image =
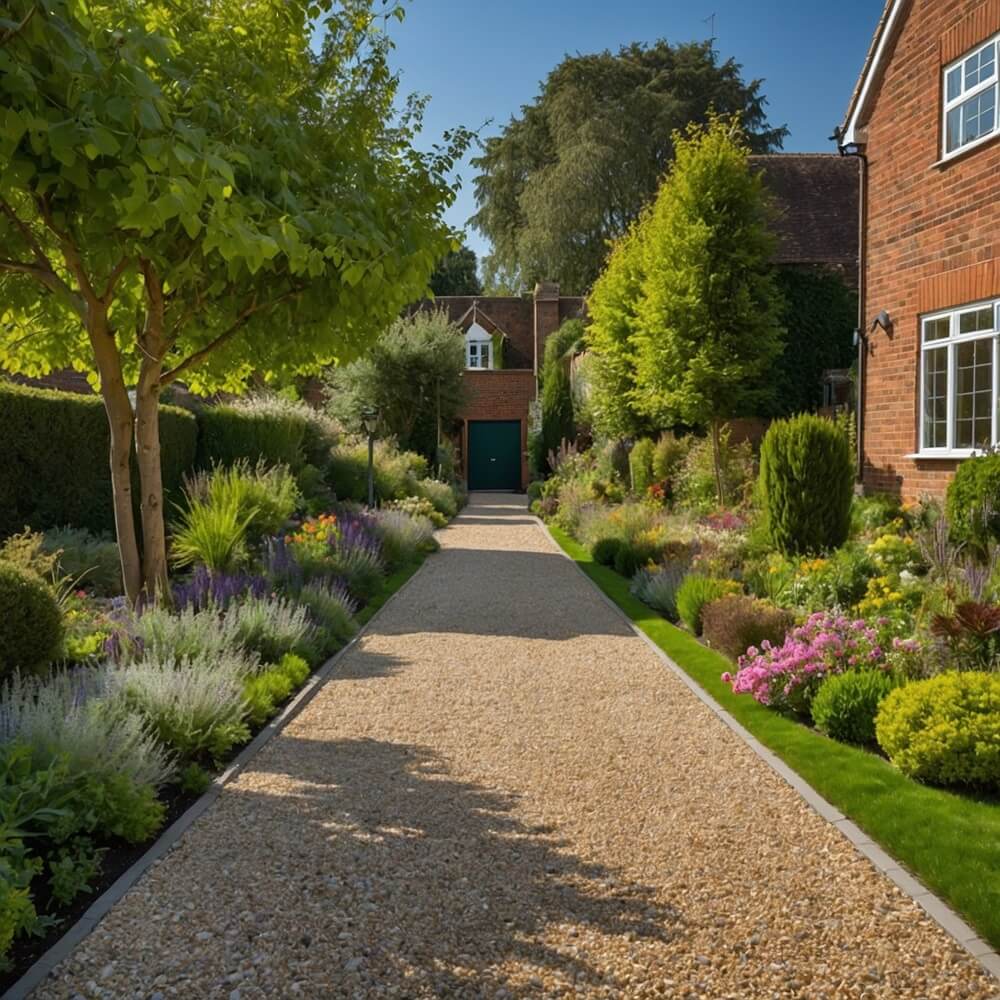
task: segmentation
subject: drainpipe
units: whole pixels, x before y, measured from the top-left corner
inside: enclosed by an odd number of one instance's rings
[[[858,352],[858,372],[856,390],[856,479],[859,484],[863,482],[864,454],[864,421],[866,362],[868,339],[866,316],[867,215],[868,169],[868,160],[859,144],[844,144],[840,142],[842,132],[838,127],[833,137],[837,142],[840,155],[857,157],[859,164],[858,255],[858,318],[855,336]]]

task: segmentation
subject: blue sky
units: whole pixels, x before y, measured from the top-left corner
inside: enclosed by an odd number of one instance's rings
[[[792,132],[784,147],[789,151],[830,151],[832,128],[840,122],[882,8],[882,0],[844,0],[831,4],[810,0],[768,0],[754,4],[743,0],[409,0],[405,22],[391,28],[396,47],[393,64],[402,74],[402,90],[432,96],[424,127],[427,144],[456,124],[475,128],[492,119],[483,135],[497,134],[505,122],[538,93],[539,83],[566,53],[598,51],[634,41],[652,41],[662,36],[672,42],[708,38],[710,25],[702,20],[715,13],[716,51],[743,64],[744,79],[764,78],[770,122],[788,125]],[[472,189],[473,170],[467,162],[459,170],[464,186],[447,218],[460,229],[476,209]],[[481,236],[469,228],[468,243],[480,254],[488,249]]]

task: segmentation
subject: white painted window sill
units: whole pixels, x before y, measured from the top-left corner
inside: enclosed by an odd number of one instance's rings
[[[955,451],[948,453],[933,452],[935,453],[917,452],[904,455],[905,459],[911,460],[930,461],[934,460],[947,461],[954,461],[963,460],[972,456],[976,453],[970,450],[968,451]]]

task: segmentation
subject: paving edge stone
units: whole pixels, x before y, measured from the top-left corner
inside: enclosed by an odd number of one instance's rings
[[[291,721],[303,710],[333,673],[342,659],[363,638],[384,612],[411,584],[420,575],[432,552],[359,630],[355,636],[315,671],[281,712],[266,724],[212,783],[205,793],[192,803],[151,845],[144,854],[98,897],[73,925],[3,994],[0,1000],[25,1000],[76,947],[92,932],[99,922],[148,870],[174,848],[186,832],[220,795],[224,787],[245,770],[261,750]]]
[[[625,620],[633,632],[646,643],[675,676],[762,760],[797,792],[814,811],[834,826],[875,869],[894,883],[901,892],[911,899],[990,974],[1000,980],[1000,955],[949,905],[929,890],[857,825],[824,798],[796,772],[756,738],[636,625],[620,606],[611,599],[558,542],[541,519],[534,517],[536,523],[558,552],[564,556],[607,604]]]

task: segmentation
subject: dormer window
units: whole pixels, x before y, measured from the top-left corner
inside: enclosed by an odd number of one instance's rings
[[[466,334],[467,369],[491,369],[493,365],[493,345],[491,335],[477,322],[473,322]]]
[[[988,139],[998,132],[998,107],[997,37],[944,68],[944,157],[949,157]]]

